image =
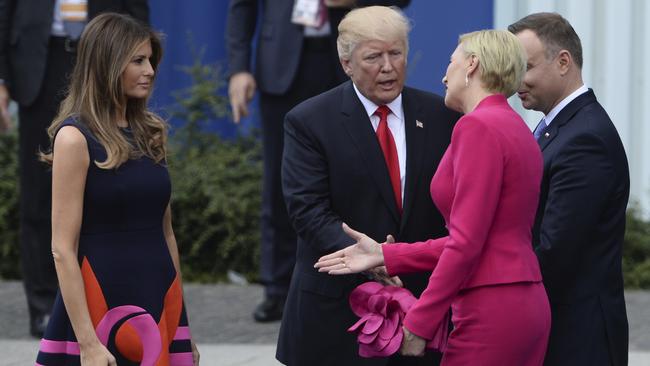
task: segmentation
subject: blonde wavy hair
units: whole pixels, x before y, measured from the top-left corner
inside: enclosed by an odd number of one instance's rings
[[[103,169],[117,168],[128,160],[146,155],[158,163],[166,159],[167,125],[164,120],[147,109],[148,96],[140,99],[128,98],[123,91],[122,74],[138,48],[143,42],[150,41],[152,50],[150,62],[155,74],[162,55],[160,36],[147,26],[127,15],[112,13],[105,13],[96,17],[87,24],[78,44],[76,63],[73,70],[67,96],[62,102],[57,115],[48,130],[52,145],[56,133],[64,121],[69,118],[76,118],[86,125],[105,149],[107,154],[106,160],[102,162],[94,161],[96,165]],[[131,144],[119,129],[117,123],[122,117],[119,113],[126,109],[126,118],[134,135]],[[52,151],[41,153],[41,160],[52,164]]]
[[[518,38],[510,32],[503,30],[482,30],[461,35],[458,40],[461,48],[467,56],[475,55],[479,59],[480,79],[486,89],[491,92],[503,93],[507,98],[514,94],[520,86],[526,70],[527,58],[525,51]]]
[[[389,42],[390,41],[401,40],[404,44],[406,54],[408,54],[409,44],[408,36],[411,26],[409,19],[404,15],[400,9],[396,7],[376,6],[369,6],[351,10],[338,25],[337,51],[340,59],[349,60],[354,50],[359,43],[366,41],[377,40]]]

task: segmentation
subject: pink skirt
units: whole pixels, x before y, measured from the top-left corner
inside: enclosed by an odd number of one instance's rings
[[[541,282],[526,282],[479,287],[461,291],[452,305],[452,321],[455,328],[450,334],[446,350],[442,360],[441,366],[471,365],[492,366],[542,366],[547,347],[551,322],[550,308],[546,292]]]

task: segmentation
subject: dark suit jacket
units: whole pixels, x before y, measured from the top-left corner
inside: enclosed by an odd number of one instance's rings
[[[22,105],[30,105],[38,95],[43,81],[48,51],[55,0],[0,0],[0,79],[4,79],[10,86],[11,97]],[[110,11],[129,14],[135,18],[145,22],[149,22],[149,8],[147,0],[88,0],[88,7],[89,19],[101,13]]]
[[[552,317],[552,329],[545,365],[626,365],[628,353],[628,327],[624,300],[622,270],[622,249],[625,227],[625,215],[629,192],[629,175],[627,159],[619,136],[607,113],[597,101],[593,91],[589,90],[571,102],[560,112],[547,129],[548,136],[541,136],[539,142],[543,152],[544,166],[540,203],[533,235],[533,243],[541,266],[544,282],[551,303]]]
[[[226,38],[229,66],[229,70],[231,74],[242,71],[251,71],[252,49],[252,41],[259,15],[261,19],[261,27],[257,44],[255,76],[260,91],[278,95],[283,94],[289,89],[298,69],[303,42],[303,26],[291,23],[291,17],[294,0],[231,0],[230,2],[226,34]],[[332,32],[330,36],[331,55],[338,60],[336,49],[337,27],[347,10],[330,8],[329,13],[329,19]],[[410,0],[356,0],[357,6],[380,5],[394,5],[403,7],[409,4]],[[340,69],[342,78],[346,77]],[[258,8],[261,1],[262,11]]]
[[[332,276],[318,272],[312,267],[320,256],[348,246],[353,242],[341,229],[342,221],[382,243],[388,234],[393,234],[398,241],[413,242],[446,235],[443,219],[432,203],[429,191],[429,183],[449,143],[453,125],[459,116],[445,107],[441,97],[411,88],[402,90],[407,150],[404,211],[400,220],[383,155],[370,121],[350,82],[303,102],[287,114],[285,121],[285,140],[282,173],[283,189],[289,215],[298,236],[297,258],[278,342],[277,358],[287,365],[385,365],[386,359],[360,360],[355,336],[345,331],[357,320],[348,305],[348,295],[355,286],[369,279],[362,275]],[[426,284],[428,274],[402,278],[417,297]],[[422,128],[416,126],[416,120],[422,122]]]

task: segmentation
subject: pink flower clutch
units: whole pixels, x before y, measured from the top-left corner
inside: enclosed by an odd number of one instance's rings
[[[403,338],[402,323],[407,312],[416,301],[415,297],[408,289],[392,286],[385,286],[376,282],[367,282],[358,286],[351,292],[349,300],[352,311],[361,318],[347,331],[357,333],[357,340],[359,344],[359,355],[364,358],[377,357],[388,357],[399,350]],[[446,347],[449,320],[448,315],[441,322],[433,339],[427,343],[427,348],[443,352]]]

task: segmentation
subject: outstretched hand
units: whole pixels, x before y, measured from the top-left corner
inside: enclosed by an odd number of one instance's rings
[[[388,286],[404,287],[403,283],[398,276],[389,276],[386,266],[379,266],[366,271],[365,273],[371,276],[373,280],[382,284]],[[391,235],[387,235],[386,241],[381,245],[386,244],[395,243],[395,238]]]
[[[346,248],[325,256],[321,257],[314,267],[319,269],[319,272],[325,272],[335,275],[340,275],[357,273],[371,269],[384,264],[383,254],[380,247],[380,244],[367,236],[350,228],[344,223],[342,225],[344,232],[354,240],[354,244]]]

